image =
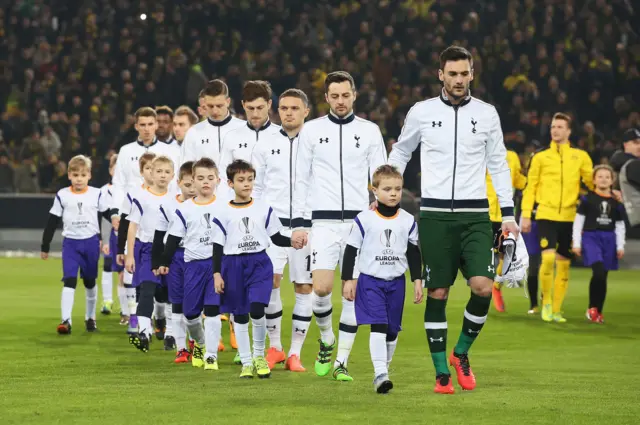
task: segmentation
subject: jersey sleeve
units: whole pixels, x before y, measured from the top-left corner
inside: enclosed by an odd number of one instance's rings
[[[379,127],[375,124],[375,132],[373,136],[374,140],[369,149],[368,154],[368,162],[370,174],[370,179],[373,179],[373,175],[377,169],[379,167],[387,162],[387,155],[383,137]]]
[[[107,192],[107,190],[100,190],[100,192],[98,196],[98,210],[101,214],[102,213],[110,209],[110,201]]]
[[[56,195],[54,199],[52,207],[49,212],[49,213],[54,215],[60,217],[62,216],[64,207],[63,206],[61,196],[60,197],[61,192],[59,191]]]
[[[233,162],[232,147],[231,139],[235,132],[236,131],[229,131],[224,137],[222,143],[220,154],[219,164],[218,165],[221,183],[226,185],[227,181],[226,169],[231,162]]]
[[[414,105],[407,114],[400,134],[398,137],[397,141],[394,145],[388,159],[388,163],[398,168],[398,169],[403,174],[407,164],[410,160],[413,153],[419,145],[421,141],[420,124],[416,105]]]
[[[504,142],[500,119],[496,110],[492,107],[491,118],[491,126],[486,147],[486,156],[487,168],[491,177],[493,185],[497,194],[502,215],[502,220],[515,220],[514,212],[513,191],[511,176],[511,172],[507,160],[507,153]]]
[[[156,230],[167,232],[169,229],[172,215],[170,207],[166,207],[161,205],[159,208],[160,212],[158,222],[156,226]]]
[[[293,209],[293,219],[296,223],[292,223],[293,227],[302,227],[307,205],[308,189],[310,183],[312,167],[313,149],[309,130],[303,127],[299,137],[296,164],[296,176],[294,184],[292,205]]]
[[[361,221],[362,216],[359,214],[354,220],[350,233],[347,239],[347,244],[356,248],[356,249],[360,249],[362,245],[364,239],[365,233],[364,227]]]
[[[593,163],[588,153],[583,152],[583,160],[580,169],[580,173],[582,181],[589,190],[594,190],[593,175]]]
[[[169,222],[168,231],[169,234],[183,239],[186,235],[187,225],[183,212],[178,208],[172,213],[173,219]]]
[[[132,203],[131,212],[128,216],[129,223],[130,222],[134,222],[132,223],[140,224],[142,217],[144,213],[143,207],[141,203],[138,198],[133,198]]]
[[[268,209],[266,217],[265,227],[267,232],[270,237],[274,235],[279,232],[283,228],[282,224],[277,216],[273,211],[272,207],[268,206]]]
[[[587,197],[585,196],[581,196],[579,200],[579,202],[577,210],[577,214],[580,214],[584,216],[587,216],[588,210],[588,206]]]
[[[126,175],[125,164],[126,152],[124,147],[119,150],[118,156],[121,160],[117,160],[112,181],[112,189],[111,208],[118,209],[122,206],[125,196]]]
[[[197,130],[192,127],[187,132],[185,136],[184,140],[180,149],[180,166],[186,162],[190,161],[194,161],[198,160],[197,156],[196,147],[196,134]]]
[[[541,169],[538,155],[534,154],[531,159],[527,176],[527,184],[524,190],[521,205],[522,218],[531,218],[534,206],[539,181],[539,177]]]
[[[408,239],[409,243],[413,244],[414,245],[418,245],[419,241],[418,229],[417,222],[414,220],[412,225],[409,231],[409,237]]]
[[[213,243],[218,244],[224,246],[226,241],[227,233],[226,224],[225,226],[226,220],[221,216],[219,215],[213,218],[214,227],[213,238]]]

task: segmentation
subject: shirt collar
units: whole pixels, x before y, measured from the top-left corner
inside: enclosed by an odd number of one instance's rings
[[[270,120],[268,118],[267,120],[263,126],[257,129],[251,126],[251,125],[248,120],[247,123],[247,127],[252,130],[257,132],[266,130],[271,124]]]
[[[227,117],[222,120],[218,121],[211,120],[210,118],[207,118],[208,123],[213,126],[218,127],[223,126],[227,124],[231,121],[232,118],[231,114],[228,114]]]
[[[352,122],[355,118],[355,113],[354,115],[353,110],[350,114],[343,118],[341,118],[336,115],[331,111],[330,110],[328,117],[333,123],[341,125],[348,124]]]
[[[470,90],[467,94],[459,104],[455,105],[450,102],[449,98],[446,93],[444,88],[442,88],[440,96],[441,101],[445,104],[452,107],[460,107],[465,105],[469,103],[471,99],[471,95]]]
[[[158,140],[155,136],[152,142],[152,143],[147,146],[140,140],[138,138],[137,143],[141,146],[147,148],[148,148],[155,145],[158,141]]]
[[[282,128],[281,128],[279,132],[284,136],[286,137],[291,141],[298,137],[299,133],[297,134],[293,137],[289,137],[289,136],[286,131]]]

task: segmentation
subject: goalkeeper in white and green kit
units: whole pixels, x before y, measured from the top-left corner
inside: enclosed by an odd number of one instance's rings
[[[428,291],[424,320],[429,347],[436,371],[435,393],[450,394],[454,392],[447,363],[455,367],[459,385],[465,390],[475,389],[476,381],[469,362],[468,352],[484,325],[490,305],[494,273],[492,225],[489,219],[485,180],[486,170],[490,174],[497,193],[502,214],[502,231],[517,238],[519,230],[514,218],[511,180],[499,117],[495,107],[470,96],[469,85],[473,78],[473,64],[471,55],[465,48],[453,46],[443,51],[440,57],[439,77],[444,86],[440,96],[416,103],[408,113],[401,133],[387,161],[403,171],[413,153],[420,145],[421,161],[421,204],[419,232],[424,270],[423,280]],[[472,291],[464,313],[463,328],[453,351],[447,359],[446,351],[447,331],[446,304],[450,286],[454,284],[459,269]]]

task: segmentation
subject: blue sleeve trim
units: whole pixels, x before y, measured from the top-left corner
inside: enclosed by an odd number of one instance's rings
[[[137,199],[133,199],[133,203],[139,208],[141,216],[143,215],[143,210],[141,206],[141,205]]]
[[[167,215],[162,206],[160,206],[160,211],[167,222],[169,222],[169,219]]]
[[[273,210],[270,206],[269,209],[268,214],[266,220],[265,228],[268,228],[269,226],[270,221],[272,213],[273,213]]]
[[[364,229],[363,227],[358,217],[357,216],[354,220],[355,222],[358,226],[360,230],[362,236],[364,239],[365,233]]]
[[[416,221],[414,221],[410,229],[409,234],[410,236],[414,230],[415,229],[417,225]]]
[[[63,205],[60,197],[59,194],[56,194],[56,198],[60,204],[62,210],[64,210],[64,206]]]
[[[227,233],[224,227],[220,221],[216,218],[214,218],[213,221],[221,230],[225,236],[226,238],[227,234]]]
[[[180,212],[177,208],[175,212],[176,214],[182,222],[186,230],[187,227],[186,222],[186,221],[181,212]]]

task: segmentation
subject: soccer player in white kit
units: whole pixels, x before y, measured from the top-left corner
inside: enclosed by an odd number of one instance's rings
[[[267,327],[270,343],[266,358],[271,370],[278,363],[286,362],[285,368],[291,371],[304,372],[305,370],[300,360],[300,354],[312,317],[311,292],[310,249],[308,245],[299,250],[271,245],[267,250],[274,267],[274,279],[270,302],[266,310]],[[274,207],[274,211],[284,227],[283,234],[291,237],[293,213],[293,188],[296,177],[296,165],[298,146],[298,136],[309,113],[309,101],[305,93],[297,89],[288,89],[280,95],[278,110],[282,124],[279,136],[257,144],[254,148],[251,161],[256,168],[256,178],[254,190],[254,198],[263,200]],[[283,351],[281,340],[282,302],[280,294],[280,284],[286,264],[289,263],[289,279],[294,285],[296,300],[292,317],[292,342],[288,355]],[[305,220],[306,228],[310,228],[310,220]]]
[[[332,305],[331,298],[335,268],[340,265],[353,219],[369,205],[368,180],[375,170],[386,162],[386,152],[381,132],[377,124],[354,116],[353,107],[356,97],[355,84],[351,75],[343,71],[329,73],[325,81],[325,97],[331,108],[330,113],[326,116],[307,122],[300,134],[293,202],[294,228],[301,232],[308,198],[312,212],[312,226],[309,242],[311,246],[311,268],[313,276],[313,310],[321,333],[320,348],[315,365],[316,375],[326,376],[331,369],[331,356],[335,346],[335,338],[332,327]],[[347,370],[347,360],[355,339],[357,328],[353,302],[343,297],[339,331],[338,352],[334,365],[333,378],[340,381],[353,381]]]

